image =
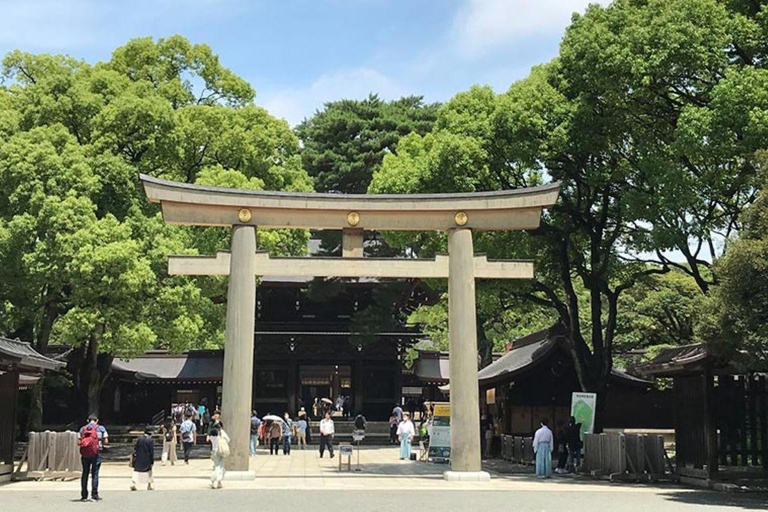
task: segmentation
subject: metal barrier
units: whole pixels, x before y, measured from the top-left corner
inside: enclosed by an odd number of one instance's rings
[[[584,459],[581,471],[606,474],[613,476],[624,475],[636,477],[642,475],[657,477],[665,474],[663,435],[627,434],[584,434]]]
[[[534,438],[527,437],[503,435],[501,440],[502,446],[501,457],[505,460],[521,463],[535,463],[535,458],[532,444]]]

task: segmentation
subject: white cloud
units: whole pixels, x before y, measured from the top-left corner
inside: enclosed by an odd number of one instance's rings
[[[260,95],[263,106],[275,116],[286,119],[293,126],[301,122],[305,117],[309,117],[317,110],[322,108],[324,103],[341,99],[362,99],[372,93],[376,93],[384,99],[394,99],[405,94],[402,86],[386,75],[374,69],[365,68],[338,71],[322,75],[307,87],[303,88],[278,91],[272,93],[261,90]]]
[[[453,34],[461,54],[465,57],[476,57],[525,37],[562,33],[569,23],[573,12],[582,12],[591,3],[609,4],[609,0],[466,0],[466,4],[458,11],[454,21]]]

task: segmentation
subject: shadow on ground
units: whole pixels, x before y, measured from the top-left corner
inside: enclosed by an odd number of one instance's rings
[[[763,511],[768,510],[768,493],[748,493],[743,494],[735,493],[732,494],[713,491],[699,491],[695,492],[674,492],[665,494],[663,498],[673,502],[704,507],[710,506],[715,507],[728,507],[739,508],[745,510],[759,510]]]

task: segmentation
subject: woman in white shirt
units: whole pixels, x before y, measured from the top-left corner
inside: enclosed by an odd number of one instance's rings
[[[223,423],[219,420],[218,411],[214,412],[215,423],[211,428],[208,435],[208,440],[211,444],[212,450],[212,456],[214,467],[211,477],[211,488],[216,489],[222,488],[222,481],[225,475],[225,459],[229,454],[229,437],[223,428]]]
[[[552,470],[553,435],[548,426],[548,421],[544,418],[541,422],[541,427],[535,433],[533,441],[533,449],[536,456],[535,467],[536,475],[541,478],[550,478]]]
[[[406,460],[410,459],[411,451],[411,442],[415,434],[415,428],[410,418],[410,414],[403,412],[403,421],[398,425],[397,432],[398,438],[400,442],[400,460]]]

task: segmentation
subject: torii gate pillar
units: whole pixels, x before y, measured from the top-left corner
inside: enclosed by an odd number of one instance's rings
[[[252,381],[253,369],[256,295],[256,227],[252,225],[234,225],[232,231],[230,267],[228,284],[225,349],[224,354],[222,389],[222,419],[225,431],[229,433],[231,453],[227,463],[230,480],[240,474],[241,478],[254,478],[254,473],[249,471],[249,449],[250,421],[253,385]]]
[[[448,480],[473,481],[485,481],[490,479],[489,473],[481,471],[480,436],[480,426],[478,420],[479,403],[477,377],[477,351],[476,308],[473,242],[471,230],[465,228],[448,230],[449,269],[448,284],[449,310],[449,327],[451,430],[451,471],[445,472],[444,477]]]

